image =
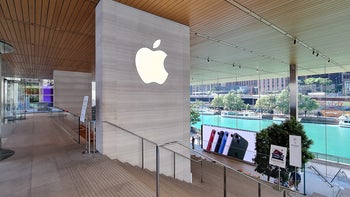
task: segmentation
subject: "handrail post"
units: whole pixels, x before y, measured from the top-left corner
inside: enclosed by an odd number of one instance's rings
[[[87,121],[88,129],[88,138],[87,136],[88,142],[88,154],[92,153],[91,152],[91,121],[89,121],[88,123]]]
[[[78,144],[80,144],[80,115],[78,118]]]
[[[85,139],[86,143],[85,148],[85,153],[87,153],[88,149],[88,143],[87,145],[88,139],[87,138],[88,132],[87,127],[87,123],[86,118],[84,122],[85,122]]]
[[[93,121],[93,149],[94,147],[93,154],[97,153],[96,152],[96,121]]]
[[[303,193],[304,191],[304,195],[306,195],[306,181],[305,176],[306,178],[305,174],[306,172],[305,167],[305,163],[303,163],[303,173],[304,185],[303,183],[304,188]]]
[[[203,160],[201,157],[201,172],[200,170],[201,174],[201,183],[203,183]]]
[[[175,180],[176,176],[176,162],[175,158],[176,160],[176,155],[174,151],[173,154],[173,162],[174,166],[173,173],[174,175],[173,177]]]
[[[142,164],[141,163],[142,167],[143,171],[144,169],[144,142],[143,138],[141,138],[141,142],[142,150],[141,149],[142,153],[142,162],[141,160]]]
[[[225,194],[227,194],[226,189],[226,166],[224,166],[224,197],[228,196]]]
[[[259,181],[258,184],[258,197],[261,197],[261,185]]]
[[[159,159],[160,161],[159,154],[159,147],[160,146],[156,145],[156,197],[159,197],[160,195],[159,180],[159,174],[160,174],[159,170],[160,166],[159,167],[160,162]]]

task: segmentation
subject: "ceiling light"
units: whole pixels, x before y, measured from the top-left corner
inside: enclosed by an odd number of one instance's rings
[[[311,50],[313,55],[317,52],[316,56],[322,55],[320,56],[326,58],[330,59],[328,57],[322,54],[320,54],[303,41],[299,40],[298,40],[289,33],[286,31],[275,25],[261,16],[251,10],[235,0],[224,0],[229,3],[233,6],[246,13],[252,17],[268,26],[284,35],[289,38],[294,40],[293,41],[294,45],[298,43],[298,44],[303,46],[308,49]],[[332,61],[332,63],[340,66],[341,65],[334,61]]]

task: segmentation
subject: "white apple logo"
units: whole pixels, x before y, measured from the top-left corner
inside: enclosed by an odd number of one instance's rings
[[[165,69],[164,66],[164,62],[167,55],[164,51],[158,50],[154,51],[148,48],[142,48],[137,51],[135,58],[135,62],[137,70],[138,73],[144,83],[148,84],[152,82],[158,83],[159,84],[163,84],[166,80],[168,76],[168,74]],[[153,45],[153,49],[155,49],[160,45],[161,41],[159,39],[155,41]]]

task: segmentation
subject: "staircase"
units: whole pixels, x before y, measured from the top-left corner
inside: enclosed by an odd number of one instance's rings
[[[203,197],[224,196],[224,167],[221,166],[213,162],[206,160],[202,160],[202,164],[199,157],[192,156],[191,167],[192,177],[192,183],[183,182],[167,176],[161,175],[160,178],[160,196],[190,196],[199,196]],[[257,184],[253,179],[249,180],[236,172],[226,169],[227,178],[226,179],[226,186],[227,196],[247,197],[254,196],[258,196]],[[151,190],[155,192],[156,185],[155,182],[155,173],[148,170],[144,170],[126,163],[122,163],[118,161],[114,161],[119,165],[122,166],[125,170],[139,181],[148,186]],[[262,196],[281,197],[283,196],[282,192],[275,191],[272,187],[274,185],[270,185],[270,187],[262,186]]]

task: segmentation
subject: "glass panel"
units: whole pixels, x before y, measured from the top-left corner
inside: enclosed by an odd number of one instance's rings
[[[18,79],[12,79],[8,80],[5,80],[4,86],[5,88],[5,92],[4,113],[4,117],[5,121],[17,120],[24,119],[25,117],[25,98],[24,87],[25,85],[23,81]]]

